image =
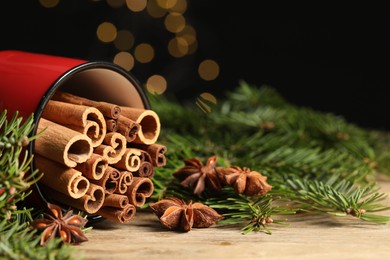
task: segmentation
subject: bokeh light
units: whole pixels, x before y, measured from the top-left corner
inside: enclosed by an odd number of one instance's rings
[[[147,10],[148,14],[154,18],[160,18],[164,16],[167,12],[167,10],[163,8],[158,5],[156,0],[149,0],[147,4]]]
[[[155,94],[160,95],[164,93],[166,91],[167,87],[167,82],[165,78],[163,76],[159,75],[154,75],[150,77],[149,77],[146,82],[146,88],[151,94]]]
[[[205,59],[207,60],[202,61],[199,66],[198,69],[199,76],[203,79],[207,81],[210,81],[215,79],[218,77],[220,69],[218,64],[216,61],[209,59]]]
[[[117,32],[117,35],[114,41],[114,44],[117,49],[122,51],[126,51],[132,48],[134,44],[134,38],[133,34],[129,31],[125,30],[121,30]]]
[[[117,8],[121,7],[125,4],[126,0],[106,0],[107,4],[111,7],[113,8]]]
[[[147,5],[147,0],[126,0],[126,4],[128,8],[129,9],[134,12],[139,12],[145,9]]]
[[[157,0],[157,4],[162,8],[167,9],[169,9],[175,6],[177,2],[177,0]]]
[[[183,15],[179,13],[169,13],[165,18],[164,23],[167,30],[173,33],[176,33],[182,31],[184,28],[186,23],[185,19]]]
[[[172,39],[171,39],[168,44],[168,50],[171,56],[178,58],[185,56],[188,52],[188,50],[189,50],[187,41],[185,39],[181,37],[176,37]]]
[[[97,36],[99,40],[106,43],[114,41],[117,35],[117,30],[114,24],[113,24],[109,22],[104,22],[100,24],[97,29]]]
[[[217,104],[217,100],[215,96],[207,92],[203,92],[205,93],[200,94],[198,98],[197,99],[196,104],[202,111],[206,113],[210,113],[212,110],[212,106],[216,104]]]
[[[134,58],[130,53],[126,52],[120,52],[116,54],[112,62],[120,66],[126,70],[129,71],[134,67]]]
[[[152,46],[150,44],[146,43],[142,43],[135,47],[134,55],[137,61],[141,63],[147,63],[151,61],[154,57],[154,50]]]
[[[55,7],[59,4],[60,0],[39,0],[39,2],[43,7],[47,8],[51,8]]]
[[[187,1],[185,0],[177,0],[174,6],[170,7],[168,11],[175,12],[183,14],[187,9]]]

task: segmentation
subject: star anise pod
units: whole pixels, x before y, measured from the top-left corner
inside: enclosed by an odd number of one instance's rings
[[[205,228],[210,226],[214,224],[223,218],[222,215],[218,214],[215,210],[199,202],[193,203],[190,201],[188,204],[184,201],[180,199],[174,197],[165,199],[164,199],[150,205],[150,207],[154,213],[159,219],[162,225],[169,229],[174,230],[181,230],[186,232],[190,231],[192,227],[197,228]]]
[[[238,194],[243,194],[247,196],[260,196],[265,194],[271,190],[272,186],[267,183],[267,177],[262,175],[256,171],[252,171],[246,167],[233,166],[226,168],[218,167],[216,171],[217,171],[219,177],[224,179],[226,184],[232,186]]]
[[[173,176],[177,178],[181,181],[181,185],[185,187],[193,189],[193,193],[196,195],[200,195],[204,191],[206,187],[210,190],[218,193],[221,189],[221,184],[216,172],[216,166],[217,156],[212,156],[208,158],[206,165],[204,166],[202,162],[195,158],[184,159],[185,166],[173,173]]]
[[[75,215],[71,209],[64,216],[62,213],[62,209],[58,206],[54,204],[48,203],[47,204],[49,212],[44,214],[45,218],[41,219],[35,219],[32,224],[32,227],[42,231],[40,244],[44,245],[51,239],[55,237],[61,237],[62,241],[66,243],[77,244],[88,240],[81,229],[87,223],[86,219],[79,215]]]

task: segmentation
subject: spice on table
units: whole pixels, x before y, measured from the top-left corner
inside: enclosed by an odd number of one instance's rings
[[[267,177],[262,175],[256,171],[251,171],[250,168],[244,167],[242,168],[238,166],[233,166],[226,168],[218,167],[216,170],[220,179],[224,178],[226,184],[232,186],[238,194],[243,194],[247,196],[261,196],[265,194],[272,189],[272,186],[267,183]]]
[[[204,191],[206,187],[211,191],[218,192],[221,190],[221,184],[216,172],[216,166],[217,156],[212,156],[208,158],[206,165],[204,166],[202,162],[195,158],[184,159],[185,166],[173,173],[173,176],[177,178],[181,181],[181,185],[185,187],[193,189],[193,193],[196,195],[200,195]]]
[[[186,232],[190,231],[192,227],[197,228],[204,228],[209,227],[219,221],[223,218],[220,214],[213,209],[199,202],[193,203],[191,201],[188,203],[180,199],[174,197],[170,198],[163,199],[150,205],[150,207],[154,213],[159,219],[162,225],[167,228],[173,230],[180,230]]]
[[[88,240],[81,228],[84,227],[88,220],[79,215],[73,214],[72,210],[68,211],[64,216],[60,207],[54,204],[49,203],[47,204],[50,214],[45,214],[45,218],[39,219],[35,219],[32,224],[32,227],[42,231],[40,243],[41,245],[45,245],[49,240],[55,237],[61,237],[62,241],[66,243],[77,244]]]

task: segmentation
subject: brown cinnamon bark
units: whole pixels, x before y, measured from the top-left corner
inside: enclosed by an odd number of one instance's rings
[[[127,148],[124,154],[121,158],[114,166],[117,168],[133,172],[137,171],[139,169],[141,162],[140,155],[141,157],[141,152],[139,149]]]
[[[112,207],[107,207],[105,206],[100,209],[97,213],[107,219],[118,222],[122,224],[127,223],[131,220],[132,220],[136,213],[136,208],[134,205],[130,204],[123,208],[124,209]]]
[[[105,120],[107,128],[107,131],[112,132],[116,132],[118,128],[117,121],[116,119],[106,118]]]
[[[100,145],[94,149],[94,153],[99,154],[106,158],[109,164],[114,164],[120,161],[122,157],[126,151],[126,139],[122,134],[115,132],[109,132],[111,133],[107,133],[103,141],[103,144]]]
[[[123,107],[122,105],[121,110],[121,115],[122,115],[136,122],[141,126],[135,139],[133,142],[136,143],[148,144],[148,145],[152,144],[156,142],[160,133],[160,121],[158,116],[155,112],[151,110],[128,107]]]
[[[127,142],[132,142],[135,140],[140,129],[140,125],[136,122],[128,118],[121,115],[120,114],[117,120],[117,131],[126,137]]]
[[[103,115],[110,118],[117,119],[121,112],[121,108],[118,105],[106,102],[92,100],[88,99],[75,95],[57,90],[54,94],[52,98],[54,100],[56,100],[66,102],[73,104],[89,106],[97,108]]]
[[[154,168],[153,164],[147,161],[143,161],[145,162],[142,162],[138,170],[134,172],[133,171],[133,176],[140,177],[148,178],[152,178],[154,175]]]
[[[100,186],[104,189],[106,194],[113,194],[118,187],[118,182],[121,174],[120,174],[119,170],[116,169],[110,166],[108,166],[101,179],[97,180],[90,180],[90,182]]]
[[[41,118],[38,125],[38,133],[44,131],[35,141],[35,153],[63,164],[69,167],[75,167],[79,163],[85,162],[91,155],[93,151],[91,140],[85,135],[61,125],[45,119]]]
[[[90,138],[92,142],[92,146],[95,147],[101,144],[106,133],[106,123],[104,117],[100,111],[94,107],[90,107],[81,105],[77,105],[59,101],[50,100],[43,111],[42,117],[51,121],[67,127],[74,130],[84,134]]]
[[[103,205],[104,206],[119,208],[124,208],[129,204],[129,200],[127,196],[126,195],[116,194],[108,194],[110,195],[106,195]]]
[[[137,207],[140,207],[144,205],[146,201],[146,198],[150,197],[153,194],[154,188],[153,182],[148,178],[138,177],[134,177],[132,183],[128,188],[125,194],[126,195],[128,196],[130,203]]]
[[[89,188],[86,194],[80,198],[74,199],[62,193],[50,188],[46,186],[42,188],[44,188],[44,192],[47,196],[47,197],[57,201],[65,205],[68,205],[74,208],[78,209],[87,213],[92,214],[96,213],[103,205],[105,197],[105,193],[103,188],[95,184],[91,183]]]
[[[83,173],[84,176],[88,178],[93,180],[97,180],[101,179],[108,166],[108,162],[106,158],[101,155],[93,153],[89,159],[85,162],[77,165],[75,169]]]
[[[167,147],[161,144],[154,143],[156,144],[146,145],[140,145],[136,146],[138,147],[145,151],[150,155],[150,159],[154,167],[162,167],[166,165],[166,159],[165,154],[167,150]]]
[[[124,194],[127,190],[128,186],[132,183],[133,179],[133,175],[131,172],[127,171],[120,171],[120,177],[119,177],[117,189],[116,188],[115,193]]]
[[[85,195],[88,189],[89,189],[90,183],[87,178],[83,177],[81,172],[63,165],[59,163],[38,155],[35,155],[35,162],[36,168],[40,170],[43,174],[43,175],[39,182],[44,184],[75,199],[79,198]]]

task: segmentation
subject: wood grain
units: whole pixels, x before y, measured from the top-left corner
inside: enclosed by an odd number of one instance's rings
[[[288,217],[289,226],[282,226],[275,224],[271,225],[272,235],[268,235],[264,233],[252,233],[245,235],[241,234],[239,226],[215,226],[203,229],[194,229],[187,233],[180,233],[166,230],[160,224],[156,216],[148,210],[139,210],[131,222],[127,224],[120,224],[106,220],[98,224],[90,231],[86,235],[90,241],[81,244],[76,248],[88,259],[241,259],[390,259],[390,223],[383,225],[376,225],[350,218],[304,215]],[[390,195],[390,181],[379,181],[383,191]],[[379,212],[383,215],[390,216],[390,211]],[[386,198],[385,204],[390,206],[390,199]]]

